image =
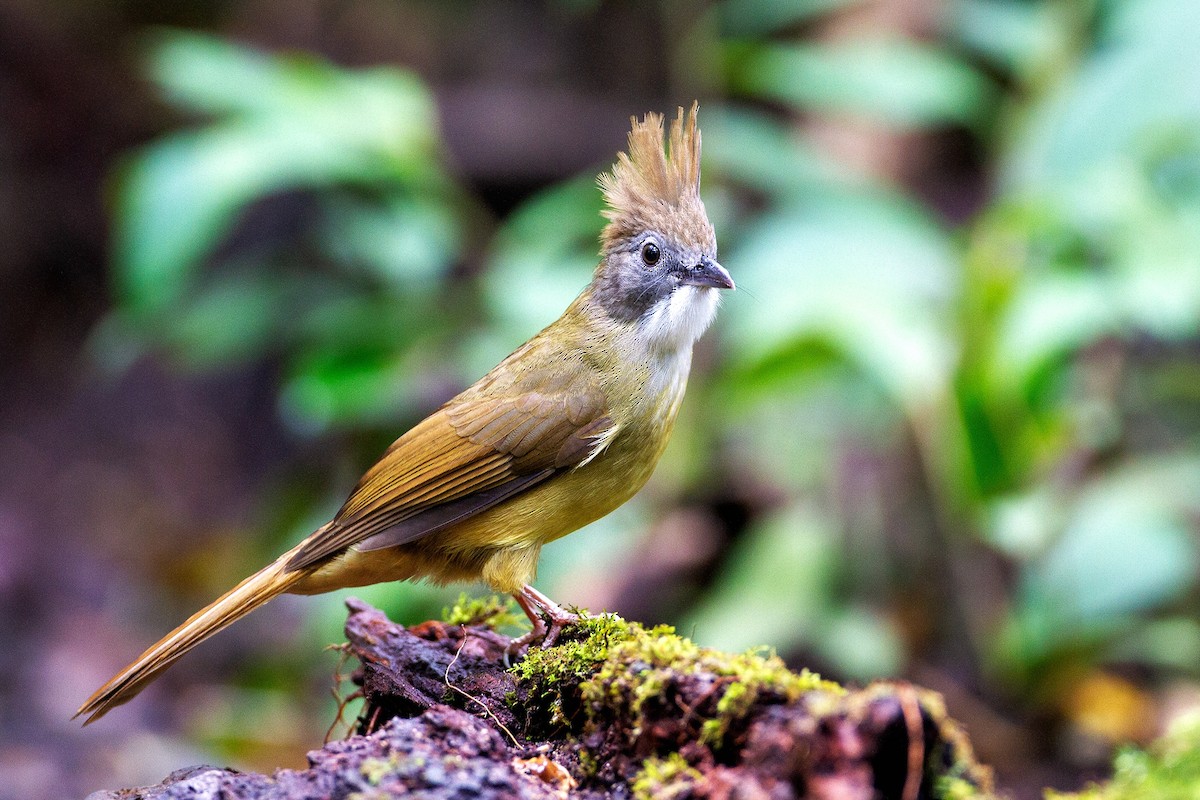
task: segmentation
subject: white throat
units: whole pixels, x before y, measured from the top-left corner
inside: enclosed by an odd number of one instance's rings
[[[714,288],[685,285],[678,288],[651,308],[637,323],[640,337],[650,348],[666,353],[677,353],[684,350],[690,351],[692,345],[713,321],[720,299],[719,292]]]

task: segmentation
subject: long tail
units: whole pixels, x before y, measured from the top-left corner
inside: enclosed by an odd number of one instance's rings
[[[94,693],[73,716],[89,715],[84,725],[92,723],[117,706],[129,701],[179,658],[198,644],[291,587],[310,573],[311,569],[287,570],[286,565],[294,550],[281,556],[274,562],[246,579],[194,615],[151,647]]]

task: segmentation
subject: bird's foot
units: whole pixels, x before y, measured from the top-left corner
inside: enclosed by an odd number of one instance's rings
[[[568,611],[529,585],[525,585],[521,591],[513,596],[532,623],[531,631],[513,640],[505,651],[506,664],[509,657],[520,653],[530,646],[540,642],[542,648],[553,647],[563,629],[580,621],[581,615]]]

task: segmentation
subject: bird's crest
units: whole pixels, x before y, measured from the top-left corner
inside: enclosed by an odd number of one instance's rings
[[[663,145],[663,115],[647,113],[642,121],[631,118],[628,153],[620,153],[610,173],[600,175],[599,180],[608,208],[601,213],[610,221],[601,234],[602,250],[607,252],[620,242],[648,230],[675,237],[683,243],[715,247],[715,236],[699,195],[701,136],[697,123],[698,103],[694,103],[686,118],[682,106],[671,124],[666,151]]]

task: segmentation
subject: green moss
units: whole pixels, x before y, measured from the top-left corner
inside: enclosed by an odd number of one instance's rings
[[[1050,790],[1046,792],[1046,800],[1195,800],[1200,794],[1200,712],[1179,720],[1161,739],[1145,750],[1130,747],[1120,751],[1114,761],[1114,776],[1108,784],[1094,785],[1078,793],[1061,793]]]
[[[523,617],[514,612],[512,599],[499,597],[494,595],[481,598],[472,598],[465,592],[460,594],[456,603],[451,607],[442,608],[442,621],[452,625],[477,625],[486,624],[493,628],[518,625]]]
[[[614,750],[658,753],[643,763],[631,785],[636,798],[676,798],[694,793],[698,774],[675,748],[698,739],[719,762],[723,749],[735,746],[746,719],[765,705],[802,703],[804,713],[816,719],[828,716],[858,718],[880,699],[907,697],[920,705],[923,714],[937,727],[941,750],[927,755],[927,764],[936,771],[934,795],[939,800],[982,800],[993,797],[990,772],[976,762],[963,732],[947,715],[940,696],[905,684],[878,683],[852,694],[806,670],[793,672],[771,651],[757,648],[737,655],[704,648],[664,625],[649,629],[611,615],[587,618],[566,630],[557,646],[547,649],[534,648],[512,670],[519,682],[509,706],[527,721],[527,732],[545,726],[569,731],[598,749],[594,752],[579,748],[580,767],[586,779],[607,770]]]
[[[632,739],[639,736],[646,721],[647,704],[661,698],[669,683],[681,675],[708,674],[714,681],[715,710],[694,709],[704,743],[718,747],[732,723],[746,716],[761,698],[787,703],[814,689],[840,695],[844,689],[807,671],[791,672],[777,656],[756,650],[734,655],[702,647],[676,634],[670,626],[659,626],[651,629],[610,615],[587,618],[570,630],[567,639],[549,650],[533,650],[513,671],[528,688],[550,702],[555,722],[581,729],[615,714],[625,720]],[[564,691],[574,693],[582,701],[583,719],[567,719],[563,711]]]
[[[962,777],[948,775],[939,777],[935,782],[933,795],[938,800],[980,800],[991,796],[981,791],[975,784]]]
[[[633,637],[633,629],[642,627],[627,622],[615,615],[598,615],[584,618],[566,630],[555,647],[547,649],[531,648],[524,659],[512,668],[512,672],[523,680],[541,684],[553,684],[570,677],[585,678],[595,671],[596,667],[607,659],[610,647]]]
[[[583,778],[589,779],[597,775],[600,769],[600,764],[596,758],[586,749],[580,748],[577,753],[579,761],[580,772]]]
[[[678,675],[706,673],[715,677],[715,712],[701,720],[701,740],[711,747],[719,746],[732,723],[745,717],[758,700],[768,697],[778,702],[790,702],[813,690],[842,694],[842,688],[807,671],[796,673],[789,670],[778,657],[753,650],[739,654],[731,654],[705,648],[675,634],[673,629],[665,626],[649,630],[631,624],[629,637],[612,645],[602,667],[580,685],[581,696],[593,709],[620,708],[627,711],[634,739],[642,732],[647,702],[661,697],[668,682]]]
[[[631,784],[635,800],[663,800],[690,795],[695,783],[702,778],[701,772],[690,766],[680,753],[672,753],[664,758],[651,758],[644,761],[641,769]]]
[[[937,727],[939,741],[927,764],[944,765],[934,778],[933,793],[934,800],[989,800],[997,797],[994,791],[994,782],[991,770],[977,761],[966,733],[959,724],[949,717],[942,696],[935,692],[901,684],[875,684],[876,690],[885,694],[898,691],[914,692],[926,718]],[[871,687],[865,693],[869,696]]]
[[[359,767],[359,772],[371,786],[378,786],[384,778],[396,771],[398,767],[397,762],[392,759],[370,757],[364,760]]]
[[[546,708],[552,724],[570,727],[572,723],[563,712],[564,691],[569,691],[591,675],[607,660],[611,646],[633,637],[631,625],[615,615],[602,615],[583,618],[580,622],[568,629],[552,649],[530,648],[523,660],[511,669],[527,690],[537,698],[537,706]],[[516,708],[516,698],[509,706]]]

